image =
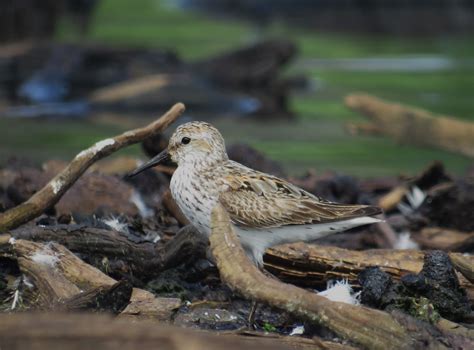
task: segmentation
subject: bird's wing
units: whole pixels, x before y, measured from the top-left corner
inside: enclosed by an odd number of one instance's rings
[[[227,190],[220,195],[220,201],[229,214],[233,224],[258,228],[278,227],[286,225],[323,223],[359,217],[376,215],[381,213],[381,209],[375,206],[357,205],[347,205],[334,203],[323,200],[284,180],[262,173],[254,171],[249,171],[244,174],[237,172],[228,174],[225,179]]]

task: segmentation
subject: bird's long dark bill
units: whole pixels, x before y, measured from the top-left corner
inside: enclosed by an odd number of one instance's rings
[[[164,163],[170,161],[170,156],[166,149],[165,149],[157,155],[150,160],[139,167],[127,175],[127,177],[132,177],[144,171],[145,170],[155,166],[161,163]]]

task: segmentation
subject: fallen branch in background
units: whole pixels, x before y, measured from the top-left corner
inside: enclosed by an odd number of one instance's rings
[[[0,233],[19,226],[31,220],[40,215],[47,209],[55,205],[62,196],[91,165],[98,160],[109,155],[118,150],[134,143],[140,142],[149,137],[162,131],[179,117],[184,112],[185,108],[183,104],[179,103],[173,106],[169,111],[156,121],[145,127],[129,131],[113,138],[106,139],[98,142],[91,147],[79,153],[69,164],[65,169],[56,176],[44,187],[25,202],[1,214],[0,215]]]
[[[408,316],[399,322],[394,317],[387,313],[365,307],[335,302],[302,289],[270,278],[261,273],[249,260],[245,254],[231,225],[229,216],[221,206],[217,206],[213,212],[211,222],[212,232],[210,238],[211,248],[217,263],[222,280],[245,297],[249,299],[256,300],[287,311],[330,329],[339,336],[370,349],[393,349],[423,347],[443,348],[452,342],[446,337],[434,337],[430,332],[428,324],[418,323]]]
[[[474,232],[466,232],[438,227],[425,227],[412,235],[413,240],[419,244],[422,249],[438,249],[448,251],[458,251],[462,252],[464,248],[469,249],[473,247],[467,243],[474,239]]]
[[[395,103],[386,102],[376,97],[365,94],[350,94],[345,99],[346,106],[365,115],[371,120],[373,124],[370,130],[372,134],[377,130],[380,134],[384,134],[393,138],[399,142],[426,146],[430,146],[462,154],[470,157],[474,157],[474,123],[459,120],[445,116],[433,114],[424,110]],[[364,124],[361,132],[367,130],[367,124]],[[352,126],[351,130],[358,130],[356,126]]]
[[[159,89],[168,84],[175,78],[177,78],[166,74],[154,74],[156,75],[151,75],[113,84],[109,86],[103,87],[96,90],[89,96],[88,101],[98,103],[111,103],[123,100],[124,99],[147,93]]]

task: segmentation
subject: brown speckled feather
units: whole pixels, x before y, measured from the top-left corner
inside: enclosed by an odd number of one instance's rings
[[[382,213],[379,207],[360,205],[347,205],[328,202],[309,193],[293,185],[286,181],[245,167],[230,160],[227,165],[226,176],[222,177],[223,185],[227,185],[228,190],[220,194],[220,202],[227,210],[234,224],[256,228],[278,227],[288,225],[324,223],[359,217],[376,215]]]

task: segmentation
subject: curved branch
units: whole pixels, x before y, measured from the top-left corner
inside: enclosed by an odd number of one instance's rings
[[[326,298],[297,287],[267,277],[252,264],[245,254],[230,223],[229,216],[219,204],[213,211],[211,222],[212,232],[210,238],[211,249],[217,263],[222,280],[247,298],[266,303],[327,327],[340,336],[353,341],[367,348],[376,349],[398,349],[413,348],[422,340],[416,338],[422,333],[415,327],[408,329],[394,319],[390,314],[365,307],[352,305],[331,301]],[[441,345],[438,340],[431,336],[422,339],[434,346]]]
[[[162,131],[177,119],[185,111],[185,106],[181,103],[177,103],[159,119],[145,127],[129,131],[115,137],[102,140],[85,150],[81,152],[70,162],[66,168],[57,175],[45,186],[25,202],[1,214],[0,215],[0,233],[17,227],[31,220],[40,215],[48,208],[53,206],[59,201],[62,196],[91,165],[98,160],[107,156],[120,149],[143,140]]]

